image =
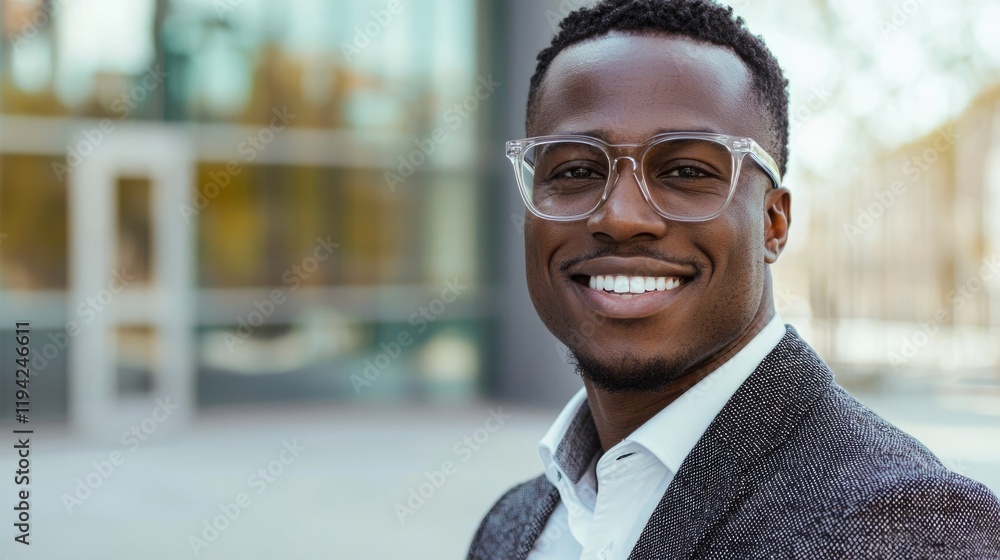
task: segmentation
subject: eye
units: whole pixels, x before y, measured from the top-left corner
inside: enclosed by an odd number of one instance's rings
[[[579,182],[585,182],[590,183],[596,181],[603,181],[607,175],[605,167],[596,162],[583,159],[578,159],[570,161],[566,161],[552,169],[548,176],[550,181]]]
[[[558,178],[573,179],[586,179],[601,178],[598,174],[591,170],[584,167],[576,167],[562,171],[558,176]]]
[[[669,177],[692,178],[701,178],[706,177],[709,175],[698,168],[690,166],[685,166],[676,168],[665,173],[663,176]]]

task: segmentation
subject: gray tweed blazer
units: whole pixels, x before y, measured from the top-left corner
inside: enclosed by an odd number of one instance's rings
[[[835,383],[828,367],[790,326],[783,338],[732,397],[681,465],[640,536],[628,560],[665,559],[964,559],[1000,559],[1000,500],[984,486],[948,470],[927,448],[865,407]],[[507,491],[486,515],[472,541],[469,560],[524,560],[560,499],[558,492],[543,475]],[[589,407],[584,407],[571,425],[568,441],[585,442],[572,454],[560,447],[556,454],[561,459],[600,451]],[[588,461],[582,460],[567,466],[567,475],[578,481]]]

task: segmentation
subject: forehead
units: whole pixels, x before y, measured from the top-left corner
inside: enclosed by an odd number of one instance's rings
[[[759,138],[766,130],[751,100],[751,81],[748,69],[736,54],[723,47],[675,36],[614,33],[568,47],[552,61],[537,97],[529,135],[568,133],[585,133],[599,136],[612,143],[640,142],[657,133],[671,130],[704,131]]]

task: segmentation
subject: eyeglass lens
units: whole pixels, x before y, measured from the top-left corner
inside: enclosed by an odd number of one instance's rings
[[[707,217],[721,209],[729,196],[733,181],[734,157],[726,145],[706,139],[666,139],[651,145],[645,152],[640,163],[641,173],[653,204],[663,213],[686,218]],[[613,157],[596,145],[578,141],[554,141],[537,144],[525,150],[521,181],[535,209],[547,216],[564,217],[587,214],[599,205],[613,173],[612,167]],[[617,170],[623,174],[630,173],[629,164],[620,163]]]

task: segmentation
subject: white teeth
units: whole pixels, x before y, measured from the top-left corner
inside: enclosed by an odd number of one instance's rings
[[[614,278],[614,283],[613,285],[615,293],[626,293],[630,291],[630,283],[629,278],[625,276],[619,275]]]
[[[645,293],[645,281],[643,277],[631,277],[629,280],[629,291],[632,293]]]
[[[678,288],[682,283],[682,279],[675,277],[649,277],[616,275],[589,276],[588,285],[593,289],[620,294],[641,294],[654,291],[666,291]]]

